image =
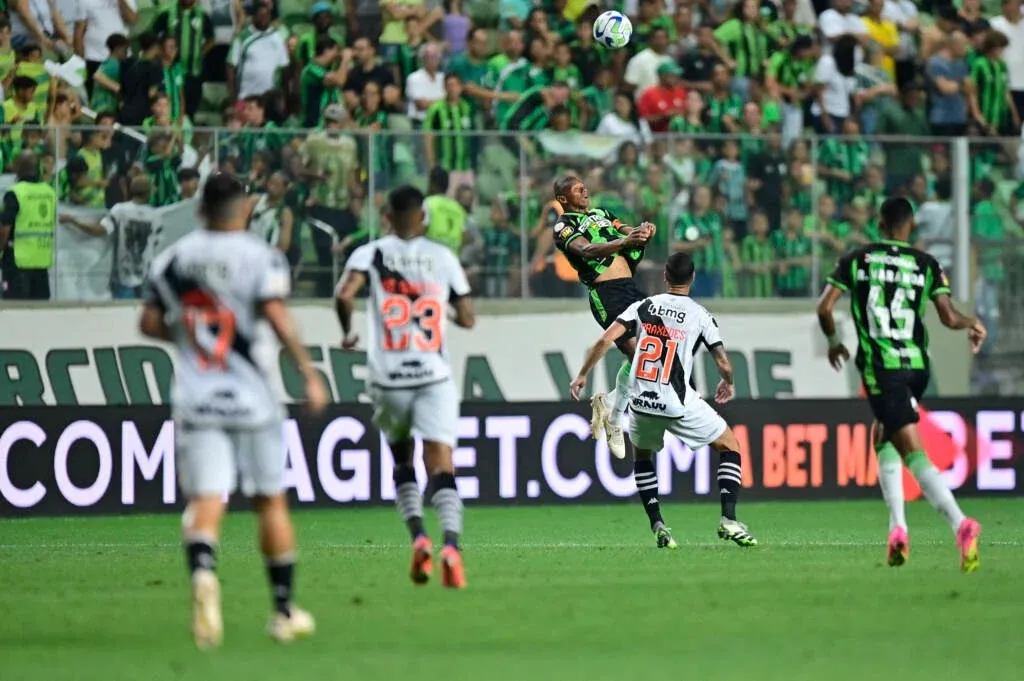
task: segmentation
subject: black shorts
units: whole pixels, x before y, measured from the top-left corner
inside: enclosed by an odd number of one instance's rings
[[[632,278],[623,278],[596,283],[589,288],[589,298],[590,308],[595,319],[601,327],[607,329],[630,305],[647,297],[637,286]],[[626,354],[626,346],[633,337],[624,335],[615,345]]]
[[[930,379],[930,372],[926,370],[892,370],[888,371],[876,371],[874,384],[866,387],[869,403],[876,420],[883,425],[883,439],[889,439],[891,435],[908,425],[915,424],[919,421],[918,402],[924,394]]]

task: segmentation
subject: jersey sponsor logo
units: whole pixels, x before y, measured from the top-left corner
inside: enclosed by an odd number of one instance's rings
[[[659,395],[657,391],[643,391],[631,399],[632,406],[638,409],[648,411],[665,411],[668,407],[659,400]]]
[[[670,307],[660,306],[656,309],[651,310],[651,314],[655,315],[664,319],[667,318],[674,320],[680,325],[684,323],[687,314],[684,311]]]
[[[919,265],[911,254],[892,255],[887,253],[872,252],[865,254],[865,262],[869,264],[884,264],[906,269],[919,270]]]

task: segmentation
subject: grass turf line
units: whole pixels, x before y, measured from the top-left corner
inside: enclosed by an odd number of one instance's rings
[[[716,540],[717,505],[665,505],[665,515],[682,547],[677,551],[657,550],[638,505],[468,509],[465,554],[470,589],[446,593],[437,581],[418,589],[407,581],[408,547],[404,531],[393,509],[310,511],[296,513],[300,542],[297,601],[316,614],[319,630],[315,637],[284,648],[271,643],[262,631],[271,605],[262,565],[254,550],[254,518],[246,513],[229,517],[219,559],[225,602],[226,646],[210,655],[193,651],[189,638],[187,580],[175,516],[5,521],[0,543],[0,577],[6,616],[0,622],[0,677],[5,681],[306,680],[310,679],[417,680],[624,680],[655,678],[760,681],[863,681],[883,675],[904,681],[979,678],[989,681],[1020,679],[1024,647],[1016,645],[1024,593],[1024,506],[1008,500],[966,500],[965,510],[983,522],[982,567],[975,575],[960,575],[952,532],[923,501],[908,506],[912,546],[910,563],[896,571],[883,565],[887,514],[881,502],[741,504],[739,512],[763,546],[746,550]],[[440,536],[431,511],[427,527]]]

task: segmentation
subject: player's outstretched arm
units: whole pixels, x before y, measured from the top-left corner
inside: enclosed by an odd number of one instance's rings
[[[262,316],[267,320],[279,340],[296,365],[304,380],[307,409],[314,414],[321,412],[329,401],[323,384],[313,367],[306,349],[299,337],[291,316],[283,300],[279,299],[263,301],[261,309]]]
[[[943,293],[934,297],[934,303],[939,315],[941,323],[946,327],[953,330],[960,330],[967,329],[973,353],[978,353],[987,335],[987,330],[983,323],[977,318],[964,315],[956,309],[949,295]]]
[[[843,290],[831,284],[827,284],[818,302],[817,313],[819,325],[829,344],[828,357],[831,366],[837,371],[841,369],[844,362],[849,361],[850,353],[837,336],[833,311],[835,305],[843,294]]]
[[[719,344],[714,347],[711,353],[721,380],[716,389],[715,400],[719,403],[726,403],[735,397],[734,376],[733,368],[727,352],[723,344]]]
[[[359,337],[352,331],[351,322],[356,297],[367,281],[366,273],[356,270],[348,270],[336,289],[335,300],[335,309],[343,334],[342,348],[346,350],[354,350]]]
[[[638,230],[633,230],[628,236],[605,243],[591,243],[584,237],[577,237],[568,244],[569,251],[581,258],[589,260],[602,258],[618,254],[621,252],[643,247],[646,243],[647,239],[646,233]]]
[[[610,325],[594,345],[589,349],[583,364],[578,374],[570,385],[570,394],[574,400],[580,400],[587,377],[594,368],[607,353],[617,340],[624,335],[627,329],[622,323],[616,321]]]

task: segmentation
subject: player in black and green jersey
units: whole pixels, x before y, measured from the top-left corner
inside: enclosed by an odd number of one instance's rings
[[[910,551],[904,508],[902,461],[917,480],[925,497],[947,519],[956,535],[963,572],[973,572],[978,566],[979,523],[964,515],[937,469],[928,459],[917,426],[917,402],[924,393],[929,380],[928,334],[923,324],[928,300],[933,301],[943,325],[954,330],[967,330],[973,352],[978,352],[988,332],[977,318],[964,316],[951,304],[949,283],[939,263],[930,255],[911,247],[908,242],[914,226],[913,206],[903,197],[886,199],[880,210],[880,226],[884,240],[855,249],[840,259],[821,296],[817,310],[821,329],[829,341],[828,361],[838,371],[850,355],[837,335],[832,309],[845,291],[852,295],[852,314],[858,337],[857,363],[875,419],[879,483],[891,516],[887,559],[890,566],[903,565]]]
[[[566,257],[588,290],[591,311],[602,328],[607,328],[632,304],[646,297],[633,280],[633,276],[656,229],[652,223],[642,223],[636,227],[625,226],[610,212],[604,209],[591,209],[589,192],[584,182],[577,177],[563,176],[554,182],[554,196],[564,211],[552,228],[555,245]],[[592,399],[591,435],[596,439],[603,433],[612,454],[620,459],[625,457],[625,445],[621,420],[628,406],[630,362],[626,359],[616,377],[616,388],[607,396],[598,392]],[[677,548],[677,544],[662,520],[658,505],[644,506],[659,547]],[[651,458],[634,460],[634,479],[641,479],[644,487],[657,488],[656,472]],[[635,337],[623,337],[616,344],[627,358],[632,358],[636,349]]]

